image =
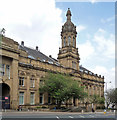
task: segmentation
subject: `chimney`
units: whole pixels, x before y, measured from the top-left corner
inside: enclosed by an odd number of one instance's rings
[[[36,46],[36,50],[38,51],[38,46]]]
[[[53,56],[49,55],[50,58],[53,58],[51,57]]]
[[[24,41],[21,41],[21,45],[24,46]]]

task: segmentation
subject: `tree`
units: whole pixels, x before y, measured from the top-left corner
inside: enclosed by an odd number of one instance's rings
[[[83,91],[84,87],[81,87],[78,83],[78,81],[74,80],[68,75],[64,76],[66,75],[58,74],[49,73],[42,79],[44,80],[44,84],[41,86],[40,87],[40,92],[44,92],[42,93],[47,92],[49,94],[50,94],[51,97],[57,101],[57,106],[59,109],[62,103],[63,102],[64,102],[70,99],[71,98],[76,97],[74,98],[82,99],[87,95],[84,91],[84,89]]]
[[[106,96],[107,107],[107,109],[110,104],[111,104],[113,108],[117,103],[117,88],[115,89],[109,89],[111,90],[107,91]]]
[[[96,110],[97,103],[98,104],[102,104],[103,106],[105,102],[105,98],[104,97],[100,97],[99,95],[94,94],[94,95],[90,97],[90,101],[93,105],[94,104]]]

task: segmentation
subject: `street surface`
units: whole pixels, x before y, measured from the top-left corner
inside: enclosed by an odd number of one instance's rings
[[[53,119],[54,118],[56,120],[61,120],[65,118],[65,119],[69,119],[82,118],[82,120],[84,120],[86,118],[91,118],[91,119],[94,118],[94,119],[92,120],[94,120],[100,119],[98,120],[114,120],[115,116],[115,113],[111,112],[109,112],[105,114],[102,112],[90,113],[92,112],[87,113],[83,113],[71,112],[50,112],[34,111],[13,111],[15,112],[11,111],[12,112],[8,111],[10,112],[2,112],[0,113],[0,117],[4,119],[2,120],[12,120],[14,117],[14,119],[18,120],[18,118],[27,119],[28,117],[28,120],[29,120],[30,117],[30,120],[33,120],[35,118],[41,119],[45,118],[49,118]],[[12,119],[8,119],[8,118],[12,118]],[[98,118],[96,119],[95,118]],[[104,119],[101,119],[102,118]]]

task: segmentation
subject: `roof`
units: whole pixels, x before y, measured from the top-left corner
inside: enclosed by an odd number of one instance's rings
[[[93,73],[94,75],[94,73],[87,69],[83,67],[82,66],[81,64],[79,67],[81,72],[85,71],[83,72],[88,73],[92,75]]]
[[[26,51],[28,55],[28,58],[42,61],[43,62],[48,62],[50,64],[57,64],[55,65],[60,66],[60,63],[58,61],[58,59],[57,61],[54,57],[53,59],[51,55],[49,57],[44,54],[41,52],[35,49],[30,48],[23,45],[19,45],[19,49]],[[79,66],[80,72],[84,72],[89,74],[92,75],[96,76],[96,74],[95,74],[89,70],[85,68],[81,65]]]
[[[26,51],[28,55],[28,59],[29,58],[42,61],[45,62],[49,62],[47,63],[53,64],[60,65],[57,60],[51,57],[52,56],[49,57],[44,54],[41,52],[35,49],[30,48],[22,45],[19,45],[19,49]]]

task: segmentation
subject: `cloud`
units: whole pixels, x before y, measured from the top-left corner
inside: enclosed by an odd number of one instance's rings
[[[107,89],[110,89],[115,87],[115,68],[114,67],[109,69],[105,68],[107,67],[101,66],[97,66],[91,70],[93,71],[93,72],[98,74],[101,75],[102,75],[106,78],[104,80],[107,84]],[[111,83],[108,82],[112,81],[111,82]],[[105,87],[105,89],[106,89],[106,88]]]
[[[103,57],[114,59],[115,57],[115,38],[114,34],[109,33],[111,34],[108,33],[104,30],[100,28],[99,28],[97,32],[95,34],[93,40],[96,44],[96,50],[97,48],[96,52],[97,50],[102,56],[103,54]]]
[[[78,25],[76,28],[77,32],[79,33],[87,28],[85,27],[87,26],[82,25]]]
[[[62,10],[58,8],[56,8],[55,4],[55,0],[34,0],[36,1],[30,0],[18,0],[20,1],[12,0],[1,0],[0,15],[0,27],[6,29],[6,36],[7,36],[19,42],[24,41],[25,45],[28,46],[35,48],[35,46],[39,46],[40,51],[48,55],[52,54],[52,56],[56,58],[57,56],[60,45],[61,40],[60,35],[62,24],[62,20],[61,16]]]
[[[105,23],[113,21],[115,18],[115,16],[113,16],[106,19],[103,19],[103,17],[100,21],[103,23]]]
[[[99,32],[103,34],[107,32],[103,29],[101,28],[99,28],[97,32]]]
[[[88,0],[93,4],[99,1],[96,0]]]
[[[92,58],[90,57],[94,54],[94,50],[95,51],[93,46],[90,41],[86,41],[85,43],[81,44],[78,45],[80,57],[82,63],[86,63],[84,62],[88,60],[86,59]]]
[[[106,62],[110,60],[113,61],[114,61],[115,57],[115,38],[113,34],[110,34],[103,29],[101,28],[99,28],[93,36],[92,34],[92,38],[90,34],[87,34],[87,40],[81,44],[78,45],[80,57],[81,59],[81,63],[84,64],[82,63],[86,64],[86,63],[88,64],[87,60],[89,60],[91,63],[91,61],[93,62],[94,60],[98,62],[101,61],[99,62],[104,61],[102,62],[106,61]]]

